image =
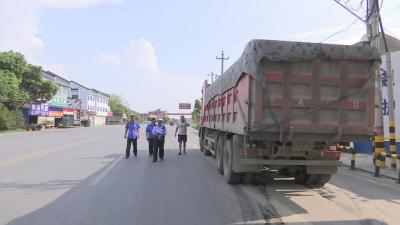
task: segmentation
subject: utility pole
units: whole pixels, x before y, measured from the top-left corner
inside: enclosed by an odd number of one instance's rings
[[[221,60],[221,74],[220,74],[222,77],[224,70],[224,60],[229,60],[229,57],[226,57],[225,59],[224,55],[224,51],[222,49],[221,56],[221,57],[216,56],[217,61],[218,60]]]
[[[380,160],[381,158],[381,153],[385,151],[384,146],[384,132],[383,128],[382,91],[382,86],[380,72],[380,64],[375,68],[375,130],[376,136],[374,137],[375,145],[375,163],[383,169],[386,165],[384,160]],[[368,7],[367,12],[369,16],[367,18],[369,27],[368,39],[370,42],[370,46],[375,48],[379,51],[380,50],[379,33],[379,6],[377,0],[368,0]]]
[[[215,82],[214,81],[214,75],[217,75],[215,74],[212,72],[210,72],[212,73],[207,75],[210,76],[211,76],[211,83]]]
[[[385,50],[386,66],[387,91],[389,119],[389,130],[390,148],[390,152],[391,154],[395,154],[397,153],[396,148],[396,144],[395,121],[395,103],[393,91],[394,80],[392,66],[391,53],[388,47],[385,34],[383,27],[382,19],[379,10],[378,13],[378,18],[379,26],[381,31],[380,34],[382,35],[382,39],[384,46]],[[396,169],[397,165],[397,159],[393,158],[391,158],[391,167]],[[375,5],[376,3],[377,8],[379,8],[378,1],[379,0],[375,0]]]
[[[381,160],[380,154],[385,151],[384,146],[383,112],[382,107],[382,83],[380,68],[380,64],[377,64],[375,70],[375,126],[374,130],[375,134],[374,141],[375,145],[374,156],[374,161],[376,165],[382,168],[386,166],[385,161]],[[366,27],[366,31],[368,39],[370,46],[376,48],[379,52],[380,48],[379,33],[380,18],[379,5],[378,0],[367,0],[366,3],[367,7],[365,20],[355,13],[349,8],[339,0],[333,0],[338,4],[360,20],[365,23]],[[393,79],[391,65],[391,60],[390,55],[387,59],[386,67],[390,67],[387,72],[388,76],[388,92],[389,110],[393,110],[393,111],[389,111],[389,120],[390,126],[389,130],[392,131],[390,136],[391,138],[391,143],[394,143],[393,147],[391,147],[391,151],[395,151],[395,130],[394,113],[393,89]],[[383,31],[383,27],[381,25],[381,31]]]

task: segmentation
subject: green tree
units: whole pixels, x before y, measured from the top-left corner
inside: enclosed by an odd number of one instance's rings
[[[109,101],[109,104],[110,108],[114,115],[120,116],[124,113],[126,113],[126,114],[129,119],[130,115],[135,115],[137,121],[141,121],[142,120],[142,116],[141,114],[130,109],[128,105],[127,107],[127,104],[123,103],[123,100],[119,95],[115,94],[111,94]]]
[[[19,108],[25,103],[32,103],[40,101],[45,102],[49,100],[57,91],[57,87],[52,81],[45,81],[41,79],[41,67],[28,64],[22,54],[11,51],[7,52],[0,52],[0,129],[13,129],[23,126],[23,120]]]
[[[114,115],[122,115],[123,113],[127,113],[130,111],[129,108],[124,105],[121,97],[115,94],[111,94],[109,101],[109,104],[110,108]]]
[[[196,98],[194,105],[192,113],[192,118],[193,122],[192,126],[195,128],[198,128],[199,127],[199,123],[201,111],[201,104],[202,106],[201,100],[197,99]]]
[[[32,103],[40,101],[45,102],[49,101],[53,95],[57,93],[58,87],[54,82],[42,80],[41,76],[42,70],[40,66],[31,65],[27,63],[23,55],[16,52],[11,51],[0,53],[0,70],[8,74],[8,75],[13,74],[18,79],[19,83],[19,93],[25,97],[29,98],[24,100]]]

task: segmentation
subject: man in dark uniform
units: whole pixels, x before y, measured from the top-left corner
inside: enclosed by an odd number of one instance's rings
[[[149,145],[149,156],[152,156],[155,144],[155,135],[152,134],[153,129],[156,125],[156,120],[157,119],[153,118],[151,119],[151,123],[147,125],[146,130],[146,135]]]
[[[156,141],[155,142],[156,146],[154,147],[153,156],[153,162],[156,162],[158,157],[163,161],[164,159],[164,146],[165,136],[167,133],[165,126],[161,123],[163,123],[163,120],[158,118],[156,127],[155,125],[152,132],[155,137]],[[159,157],[158,155],[159,153]]]
[[[136,158],[137,156],[137,139],[139,139],[139,131],[140,127],[138,123],[136,122],[135,121],[135,116],[132,115],[130,118],[131,120],[126,124],[125,129],[125,134],[124,138],[127,139],[126,156],[126,158],[129,158],[130,154],[130,147],[132,143],[133,149],[133,153]]]

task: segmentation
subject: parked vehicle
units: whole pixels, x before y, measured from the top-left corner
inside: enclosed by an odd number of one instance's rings
[[[340,163],[337,159],[340,153],[329,146],[335,146],[337,142],[345,142],[359,140],[369,140],[374,134],[374,83],[376,66],[380,59],[379,53],[370,47],[263,40],[253,40],[246,47],[241,57],[220,77],[212,84],[204,83],[202,91],[203,102],[200,127],[200,146],[206,155],[215,155],[218,172],[223,174],[227,183],[236,184],[242,181],[250,182],[263,170],[273,170],[295,178],[297,182],[311,186],[323,186],[336,171]]]

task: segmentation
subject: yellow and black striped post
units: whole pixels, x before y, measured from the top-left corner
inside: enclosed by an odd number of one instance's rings
[[[382,135],[378,135],[376,136],[375,137],[375,154],[375,164],[377,164],[379,163],[380,168],[385,168],[386,165],[384,160],[381,160],[380,159],[385,157],[380,157],[383,152],[385,152],[384,147],[384,136]]]
[[[395,126],[395,121],[390,119],[389,124],[390,148],[390,152],[391,154],[395,154],[397,153],[396,148],[396,143]],[[393,158],[391,158],[391,166],[392,168],[396,168],[397,166],[397,159]]]
[[[355,149],[351,149],[351,155],[352,153],[351,160],[351,170],[354,170],[355,168],[356,153]]]
[[[398,160],[400,160],[400,155],[396,154],[393,154],[384,152],[379,155],[380,159],[381,160],[382,160],[387,157],[388,158],[389,158],[393,159],[397,161]],[[380,168],[379,163],[376,163],[375,166],[375,176],[379,177]],[[398,175],[398,179],[397,183],[399,183],[400,185],[400,169]],[[377,158],[378,160],[378,157]]]
[[[380,158],[383,157],[379,154],[375,154],[375,165],[374,163],[375,167],[375,172],[374,176],[376,177],[380,177]]]
[[[373,138],[371,142],[372,142],[372,154],[371,152],[372,155],[373,162],[374,166],[376,162],[375,151],[375,142]]]

